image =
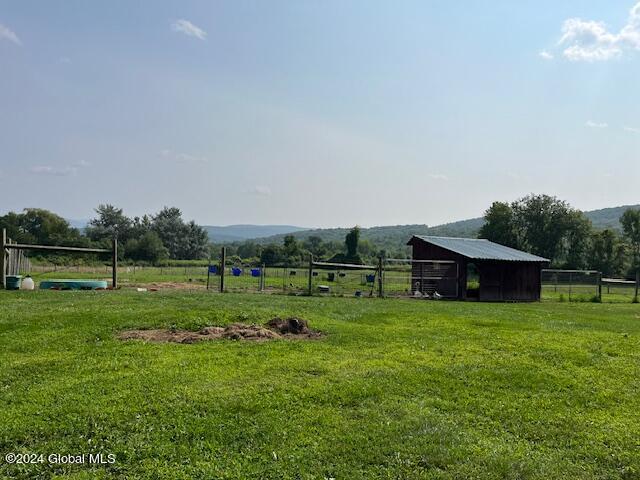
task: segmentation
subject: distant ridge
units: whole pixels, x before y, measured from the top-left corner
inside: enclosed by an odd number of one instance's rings
[[[431,235],[470,238],[475,238],[484,223],[484,219],[479,217],[430,227],[426,225],[415,224],[411,225],[379,226],[361,229],[361,238],[380,245],[393,245],[398,248],[404,245],[411,235]],[[597,230],[611,229],[621,232],[621,226],[618,219],[628,209],[640,209],[640,204],[607,208],[583,212]],[[299,239],[303,239],[313,235],[321,238],[325,241],[337,241],[342,242],[349,228],[330,228],[326,229],[301,230],[290,234]],[[257,243],[280,243],[285,235],[277,235],[259,239]]]
[[[203,226],[209,236],[210,241],[217,243],[240,241],[251,239],[255,239],[298,232],[307,230],[307,228],[288,225],[262,225],[240,224],[239,225],[219,226]]]

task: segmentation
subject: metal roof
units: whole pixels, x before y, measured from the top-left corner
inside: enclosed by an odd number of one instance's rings
[[[456,253],[474,260],[491,260],[521,262],[549,262],[548,259],[495,243],[485,239],[478,239],[415,235],[412,239],[415,238]]]

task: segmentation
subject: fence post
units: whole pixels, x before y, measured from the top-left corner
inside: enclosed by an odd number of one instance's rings
[[[118,242],[117,237],[113,237],[112,254],[112,289],[116,290],[117,286],[117,278],[118,256]]]
[[[602,300],[602,272],[598,272],[598,298],[601,303]]]
[[[572,287],[573,276],[571,272],[569,272],[569,301],[571,301]]]
[[[6,288],[6,260],[7,262],[5,246],[7,242],[7,233],[5,228],[3,228],[2,231],[0,249],[1,247],[0,256],[0,288]]]
[[[312,282],[313,262],[313,255],[309,253],[309,257],[308,278],[308,295],[311,296],[312,294]]]
[[[639,298],[638,298],[640,287],[640,271],[639,269],[636,273],[635,292],[634,301],[637,302],[638,302]]]
[[[223,293],[225,288],[224,281],[225,283],[225,275],[226,253],[226,247],[222,247],[221,252],[220,276],[220,292]]]
[[[381,255],[378,260],[378,298],[382,298],[384,294],[383,281],[383,258]]]
[[[261,265],[260,276],[260,290],[261,292],[264,291],[265,287],[265,282],[266,270],[265,272],[266,265],[264,264]]]

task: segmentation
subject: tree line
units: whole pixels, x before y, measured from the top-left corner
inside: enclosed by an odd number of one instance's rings
[[[494,202],[484,214],[484,223],[479,232],[479,237],[548,258],[553,268],[590,269],[601,271],[605,276],[634,276],[640,269],[640,209],[627,209],[621,217],[622,234],[610,229],[596,230],[584,214],[558,198],[546,195],[530,195],[512,202]],[[195,260],[212,258],[217,260],[220,245],[210,244],[206,230],[192,221],[184,222],[180,209],[166,206],[156,214],[133,218],[126,216],[121,208],[106,204],[97,206],[94,217],[83,230],[72,228],[67,220],[47,210],[30,208],[20,213],[10,212],[0,218],[0,228],[6,228],[10,238],[21,243],[52,245],[68,245],[109,248],[113,238],[117,236],[119,243],[119,255],[121,259],[152,264],[168,260]],[[341,263],[374,263],[378,257],[410,258],[410,251],[400,244],[394,250],[361,237],[361,229],[356,226],[347,232],[343,241],[325,240],[315,234],[301,240],[289,234],[279,243],[273,242],[264,245],[252,240],[226,244],[229,262],[236,263],[292,266],[305,264],[310,253],[319,260]],[[74,256],[57,257],[62,262]],[[53,255],[38,254],[52,259]]]
[[[566,202],[547,195],[530,195],[510,203],[502,202],[494,202],[484,214],[485,223],[481,228],[478,236],[504,245],[529,252],[549,259],[552,267],[568,269],[591,269],[600,271],[606,276],[626,276],[633,277],[640,268],[640,210],[627,209],[621,217],[622,235],[610,229],[595,230],[590,222],[580,211],[573,208]]]
[[[209,254],[209,242],[207,232],[193,221],[184,222],[180,209],[173,207],[165,207],[156,214],[130,218],[126,216],[121,208],[106,204],[98,206],[95,210],[95,217],[90,220],[86,228],[82,230],[71,227],[67,220],[54,213],[44,209],[29,208],[20,213],[10,212],[0,218],[0,228],[6,228],[8,236],[19,243],[50,245],[110,248],[113,239],[117,237],[119,244],[119,258],[127,260],[154,263],[170,259],[192,260],[207,258]],[[58,255],[40,253],[39,256],[63,261],[78,257],[73,255],[64,257]]]

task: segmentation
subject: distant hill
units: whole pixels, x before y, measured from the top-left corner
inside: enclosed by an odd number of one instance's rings
[[[630,205],[608,208],[584,212],[587,217],[591,220],[595,228],[604,230],[605,229],[611,229],[621,231],[621,226],[619,222],[619,219],[626,210],[631,209],[640,209],[640,204],[636,205]]]
[[[255,239],[277,235],[283,235],[295,232],[303,231],[308,229],[301,227],[286,225],[231,225],[229,226],[202,226],[207,232],[211,241],[217,243],[240,241],[251,239]]]
[[[366,239],[377,245],[387,248],[402,248],[412,235],[431,235],[470,238],[475,238],[484,222],[483,218],[479,217],[430,227],[418,224],[412,225],[380,226],[361,229],[361,238]],[[619,217],[629,208],[640,209],[640,204],[608,208],[584,212],[585,216],[590,219],[595,229],[613,229],[621,232]],[[329,229],[321,229],[301,230],[291,234],[300,239],[305,239],[310,236],[317,236],[326,241],[337,241],[342,242],[349,229],[345,228],[331,228]],[[285,235],[276,235],[259,239],[257,243],[281,243]]]

